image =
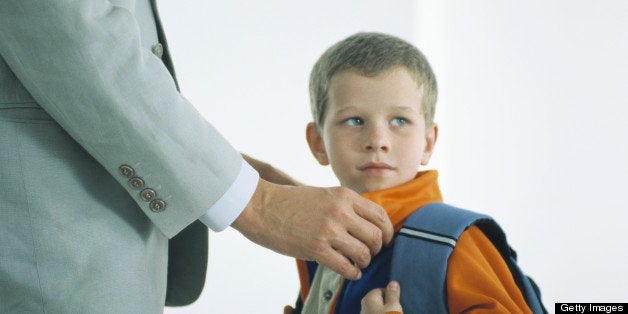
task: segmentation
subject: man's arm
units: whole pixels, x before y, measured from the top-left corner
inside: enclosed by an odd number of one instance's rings
[[[141,43],[140,25],[132,12],[133,8],[112,5],[111,1],[99,0],[70,1],[6,0],[0,2],[0,53],[11,69],[39,104],[44,109],[129,192],[144,212],[166,236],[171,237],[198,218],[224,194],[239,173],[242,158],[178,91],[170,74],[160,59]],[[162,200],[166,208],[151,208],[150,203],[144,200],[141,193],[147,187],[155,191],[154,199]],[[126,164],[133,171],[121,171]]]
[[[0,55],[35,99],[69,134],[125,187],[147,216],[166,236],[171,237],[200,217],[229,190],[241,171],[243,159],[229,144],[195,109],[177,90],[172,78],[160,59],[141,45],[140,28],[130,8],[115,6],[104,0],[69,1],[3,0],[0,4]],[[345,189],[297,188],[281,187],[260,180],[252,198],[233,226],[252,240],[279,252],[301,258],[314,259],[350,277],[355,271],[343,254],[365,267],[365,252],[377,252],[383,236],[386,242],[392,235],[390,224],[386,218],[382,231],[374,231],[373,222],[384,218],[383,211]],[[164,206],[152,207],[141,192],[150,187]]]

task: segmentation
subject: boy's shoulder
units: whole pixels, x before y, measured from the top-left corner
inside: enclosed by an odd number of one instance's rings
[[[447,277],[460,269],[467,274],[471,266],[485,264],[474,271],[474,276],[462,279],[472,281],[478,273],[512,274],[510,281],[515,280],[509,289],[521,290],[526,299],[516,303],[522,303],[525,308],[526,301],[533,303],[529,305],[536,314],[536,309],[542,309],[540,302],[528,279],[521,271],[516,262],[516,254],[507,243],[505,234],[501,228],[490,216],[442,203],[432,203],[424,206],[409,216],[395,240],[391,263],[391,279],[400,281],[402,288],[402,300],[411,304],[404,304],[404,308],[430,308],[437,312],[448,312],[448,300],[444,293],[447,289]],[[454,250],[461,256],[470,257],[467,259],[454,258]],[[486,269],[492,267],[503,268],[498,271]],[[495,282],[503,282],[502,278],[496,278]],[[477,286],[477,282],[471,282],[472,286]],[[404,293],[413,295],[404,297]]]

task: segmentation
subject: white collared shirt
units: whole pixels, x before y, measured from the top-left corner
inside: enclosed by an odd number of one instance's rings
[[[214,231],[219,232],[229,227],[242,212],[250,200],[256,189],[259,179],[259,175],[246,161],[242,160],[240,171],[238,175],[232,184],[218,201],[215,202],[204,215],[198,219]]]

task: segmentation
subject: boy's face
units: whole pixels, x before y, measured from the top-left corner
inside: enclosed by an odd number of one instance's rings
[[[364,193],[396,186],[412,180],[415,176],[419,165],[427,165],[433,150],[437,134],[437,125],[426,128],[421,104],[422,92],[408,71],[403,67],[394,67],[374,77],[363,76],[354,71],[343,71],[333,76],[330,82],[328,107],[324,117],[322,135],[313,122],[307,126],[307,139],[313,154],[320,164],[326,165],[330,164],[341,185],[350,188],[359,193]]]

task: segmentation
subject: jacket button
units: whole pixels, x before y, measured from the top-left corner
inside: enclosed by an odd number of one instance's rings
[[[149,202],[153,200],[156,196],[156,192],[153,189],[147,188],[143,190],[142,190],[140,194],[141,197],[144,201]]]
[[[137,177],[132,177],[128,182],[130,187],[135,190],[138,190],[144,187],[144,182],[141,178]]]
[[[152,48],[152,50],[153,54],[159,58],[162,58],[164,50],[163,49],[163,45],[160,43],[156,43]]]
[[[124,176],[128,178],[132,178],[135,173],[134,169],[131,166],[127,165],[121,165],[119,168],[120,173]]]
[[[328,290],[324,293],[324,297],[325,301],[329,301],[331,300],[333,296],[333,292],[329,290]]]
[[[156,213],[162,212],[164,211],[166,207],[166,203],[163,200],[159,199],[155,199],[149,203],[150,210]]]

